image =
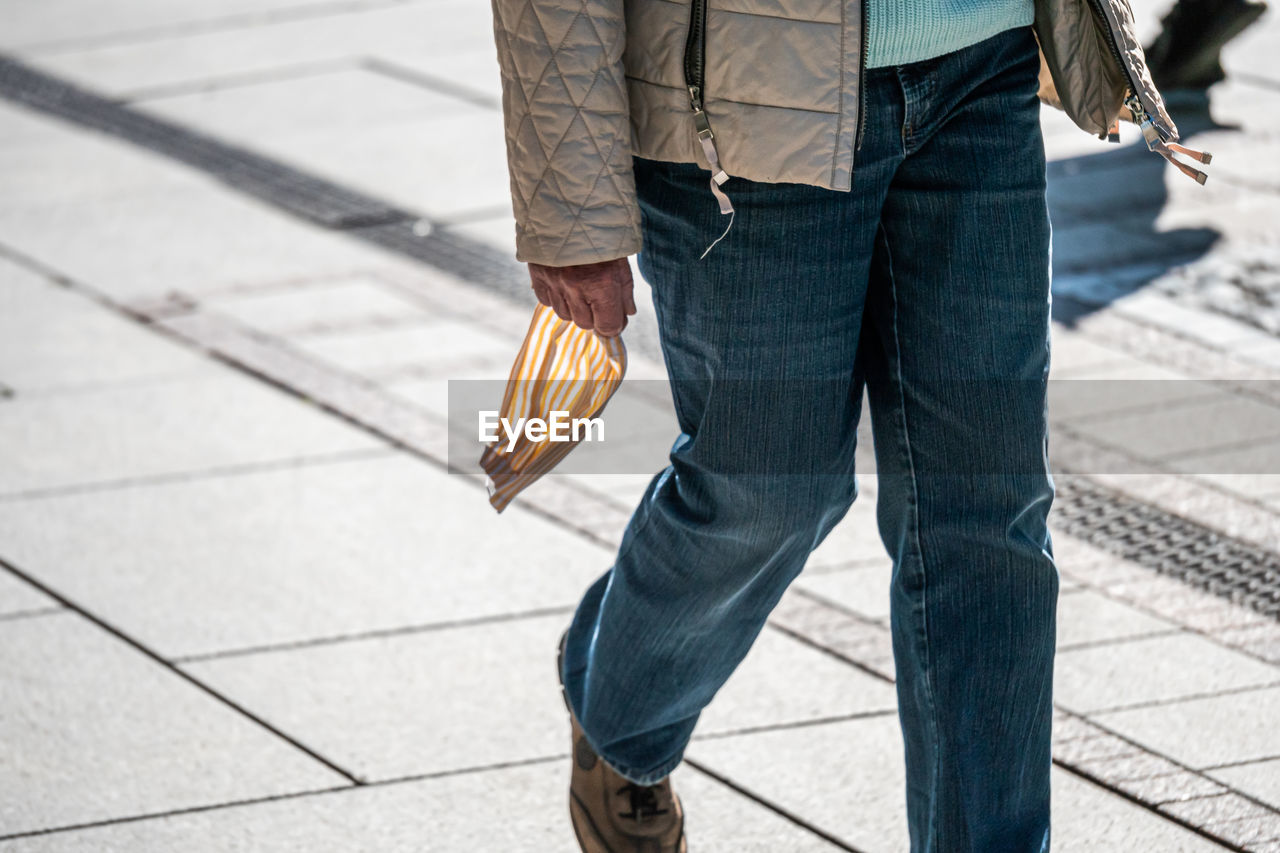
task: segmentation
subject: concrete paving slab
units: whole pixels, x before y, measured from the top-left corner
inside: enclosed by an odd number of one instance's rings
[[[1280,440],[1250,442],[1247,446],[1226,450],[1185,456],[1170,462],[1172,468],[1190,473],[1198,479],[1250,498],[1266,499],[1280,493]]]
[[[653,476],[649,474],[577,474],[567,476],[577,485],[591,492],[604,495],[618,502],[629,509],[636,507],[642,498]]]
[[[890,584],[892,576],[892,562],[885,556],[870,564],[832,571],[804,572],[795,583],[798,588],[819,596],[837,606],[849,609],[868,619],[887,620],[890,614]]]
[[[0,381],[21,396],[96,387],[101,385],[175,378],[186,375],[194,379],[208,371],[206,358],[91,301],[88,297],[54,285],[6,261],[0,260]]]
[[[495,109],[500,109],[502,95],[501,76],[492,45],[485,44],[479,33],[468,29],[465,44],[458,49],[445,52],[426,53],[404,49],[401,45],[393,48],[382,47],[378,49],[374,70],[389,73],[417,75],[428,86],[432,80],[445,81],[452,87],[463,88],[470,93],[475,93],[478,102],[486,98]]]
[[[126,95],[132,90],[184,84],[197,84],[234,75],[265,74],[307,63],[348,60],[368,55],[418,53],[443,57],[493,46],[492,8],[466,0],[445,0],[441,2],[382,5],[349,14],[309,17],[274,22],[269,26],[186,32],[171,38],[124,42],[28,56],[40,67],[112,95]]]
[[[1112,346],[1057,323],[1053,323],[1051,330],[1051,378],[1062,378],[1085,370],[1128,360],[1132,358],[1122,349]]]
[[[297,467],[12,504],[0,516],[0,538],[7,556],[46,583],[125,628],[168,656],[185,656],[419,625],[573,606],[585,587],[608,567],[612,554],[516,506],[499,516],[493,512],[482,489],[404,454],[390,457]]]
[[[53,46],[68,41],[117,38],[128,40],[155,33],[160,29],[205,28],[216,24],[229,25],[228,18],[240,17],[242,26],[250,22],[246,18],[262,20],[264,13],[298,9],[310,5],[322,11],[333,6],[323,3],[301,4],[296,0],[220,0],[216,8],[201,0],[124,0],[108,8],[81,0],[52,0],[27,7],[9,17],[0,45],[22,49],[39,45]],[[363,5],[356,0],[352,6]]]
[[[54,200],[66,204],[91,202],[122,193],[186,188],[200,185],[205,178],[176,164],[161,160],[127,143],[108,141],[92,132],[75,128],[58,120],[0,101],[0,191],[9,206],[24,204],[46,204]],[[84,144],[83,140],[99,141],[103,144]]]
[[[1236,790],[1262,801],[1274,807],[1280,808],[1280,758],[1272,759],[1207,770],[1207,774]]]
[[[463,376],[419,378],[408,372],[408,378],[388,377],[380,383],[392,393],[421,407],[441,419],[449,419],[449,382],[455,380],[483,379],[496,377]]]
[[[376,639],[193,662],[185,668],[286,730],[317,744],[368,779],[384,779],[554,756],[567,752],[567,725],[554,674],[555,645],[571,614],[566,614],[412,633]],[[866,712],[893,712],[893,688],[776,632],[766,632],[737,673],[700,719],[696,737]]]
[[[1127,641],[1062,651],[1056,656],[1054,698],[1063,707],[1080,713],[1143,703],[1168,702],[1190,696],[1269,684],[1280,681],[1280,669],[1260,662],[1249,656],[1227,649],[1199,636],[1180,634]]]
[[[1243,444],[1280,439],[1280,407],[1225,392],[1211,397],[1204,397],[1150,412],[1112,415],[1071,421],[1072,427],[1088,438],[1144,458],[1171,458],[1221,449],[1234,449]]]
[[[226,100],[248,100],[244,92],[264,90],[240,115],[238,104],[208,122],[201,117],[202,100],[183,98],[180,109],[171,110],[167,99],[156,106],[170,119],[212,131],[223,138],[436,220],[487,218],[510,213],[510,186],[505,168],[493,168],[506,162],[505,138],[500,111],[480,107],[454,97],[360,71],[348,71],[347,76],[362,75],[368,89],[405,90],[416,96],[417,106],[406,106],[395,118],[385,117],[364,125],[343,114],[343,103],[360,104],[359,93],[337,93],[332,103],[322,100],[317,110],[333,110],[326,125],[323,115],[303,116],[298,124],[262,129],[257,114],[292,113],[287,93],[266,90],[274,88],[266,85],[218,92]],[[324,97],[327,75],[307,81]],[[449,169],[422,168],[424,163],[450,162]],[[466,158],[457,157],[460,144],[468,149]],[[445,106],[429,103],[422,93]]]
[[[201,300],[202,308],[233,318],[248,327],[270,334],[288,337],[309,334],[323,334],[354,327],[389,325],[428,318],[432,312],[426,306],[418,305],[396,290],[381,284],[367,276],[355,275],[296,286],[271,287],[212,296]]]
[[[454,378],[458,369],[483,363],[501,366],[503,379],[520,347],[520,339],[509,339],[469,321],[440,318],[429,318],[421,324],[300,338],[292,341],[295,346],[333,365],[367,376],[392,376],[410,371]]]
[[[1052,781],[1053,849],[1067,853],[1093,853],[1100,850],[1156,850],[1183,853],[1221,853],[1223,847],[1128,800],[1092,783],[1055,768]]]
[[[726,775],[752,793],[764,797],[865,853],[907,850],[908,842],[904,801],[905,779],[901,735],[896,716],[885,716],[695,742],[686,754],[715,772]]]
[[[58,606],[57,602],[35,588],[23,580],[0,568],[0,616]],[[0,557],[4,553],[0,551]]]
[[[251,849],[344,853],[354,850],[376,850],[380,853],[421,853],[424,843],[432,850],[500,850],[512,853],[538,853],[573,849],[575,842],[564,805],[569,768],[566,760],[529,766],[499,769],[406,783],[374,786],[263,803],[0,843],[0,850],[10,853],[136,853],[140,851],[181,850],[193,853],[231,853]],[[838,848],[696,770],[681,767],[672,779],[687,809],[686,832],[699,849],[714,853],[832,853]],[[504,802],[501,819],[494,820],[493,802]]]
[[[875,500],[873,495],[860,495],[842,520],[810,556],[806,566],[825,567],[845,566],[855,562],[879,559],[887,556],[879,535],[875,519]]]
[[[1054,559],[1061,573],[1072,574],[1102,565],[1113,564],[1119,560],[1115,556],[1083,540],[1056,529],[1052,514],[1050,521]],[[1060,479],[1060,484],[1066,484],[1069,478],[1065,476]]]
[[[1120,314],[1155,323],[1173,332],[1215,348],[1226,349],[1269,342],[1273,337],[1262,331],[1228,317],[1195,309],[1172,300],[1162,293],[1140,292],[1119,300],[1113,306]]]
[[[123,302],[154,298],[176,291],[195,294],[236,284],[310,278],[349,271],[374,269],[391,261],[380,251],[352,240],[335,240],[332,235],[210,183],[184,188],[157,189],[112,195],[83,204],[54,199],[9,205],[0,211],[0,230],[7,244]],[[71,181],[84,168],[73,156],[58,159]],[[83,146],[106,144],[85,136]]]
[[[451,231],[476,240],[514,258],[516,251],[516,234],[514,217],[508,213],[501,215],[471,220],[448,226]],[[642,295],[638,292],[643,277],[633,276],[637,291],[634,295],[637,306],[641,305]],[[652,305],[649,294],[644,294],[645,306]]]
[[[375,74],[357,65],[293,78],[269,79],[234,87],[209,89],[181,95],[153,97],[134,102],[141,110],[249,147],[290,135],[319,131],[359,133],[381,125],[396,124],[429,116],[463,113],[490,112],[434,90]]]
[[[0,622],[0,738],[5,744],[5,772],[0,773],[0,836],[243,799],[331,787],[348,783],[342,776],[79,617],[71,614]]]
[[[1069,377],[1051,382],[1049,390],[1049,410],[1052,423],[1064,422],[1071,424],[1097,416],[1117,415],[1123,413],[1142,413],[1151,420],[1159,418],[1154,412],[1175,409],[1191,400],[1220,398],[1221,392],[1214,384],[1187,379],[1171,371],[1139,363],[1134,359],[1129,362],[1112,362],[1070,373]]]
[[[1187,700],[1149,707],[1097,714],[1096,718],[1099,723],[1157,752],[1196,768],[1270,758],[1280,755],[1280,739],[1277,735],[1274,721],[1280,717],[1280,687]]]
[[[184,669],[285,731],[307,741],[367,781],[475,768],[569,754],[568,725],[554,672],[555,649],[560,634],[571,616],[567,614],[415,633],[278,652],[208,660],[184,665]]]
[[[887,853],[908,848],[903,800],[905,779],[896,717],[838,723],[696,743],[689,754],[717,772],[727,773],[746,789],[767,798],[866,853]],[[1217,851],[1223,848],[1114,794],[1055,768],[1053,775],[1053,834],[1055,850],[1086,851],[1141,848],[1180,851]],[[815,790],[813,779],[823,780]]]
[[[854,668],[779,631],[765,629],[747,657],[699,720],[696,736],[700,738],[721,733],[856,714],[885,713],[895,716],[896,700],[893,685]]]
[[[1114,601],[1090,590],[1083,590],[1077,593],[1060,596],[1058,609],[1057,636],[1059,647],[1099,643],[1176,629],[1174,624],[1151,616],[1128,605]]]
[[[0,494],[10,495],[166,475],[189,474],[219,468],[267,463],[304,457],[374,449],[386,446],[373,436],[308,407],[300,400],[212,363],[199,373],[181,378],[130,385],[102,386],[75,395],[17,398],[0,407],[0,440],[9,450],[0,461]]]

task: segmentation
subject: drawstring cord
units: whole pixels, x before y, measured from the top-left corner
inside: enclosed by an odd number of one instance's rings
[[[731,217],[725,231],[700,255],[700,261],[727,235],[734,221],[735,211],[731,201],[721,187],[730,177],[721,166],[714,142],[714,135],[698,98],[696,89],[692,88],[695,124],[699,141],[711,170],[710,188],[718,203],[721,215],[727,214]]]

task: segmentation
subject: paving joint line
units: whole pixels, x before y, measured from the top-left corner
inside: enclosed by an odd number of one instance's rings
[[[501,110],[501,99],[484,92],[414,69],[374,56],[365,56],[357,63],[366,70],[398,82],[452,97],[467,103],[492,110]]]
[[[1111,601],[1131,607],[1156,618],[1174,623],[1179,631],[1204,638],[1218,646],[1273,666],[1277,666],[1277,661],[1268,659],[1248,649],[1228,642],[1213,631],[1198,627],[1177,622],[1167,613],[1153,608],[1140,597],[1129,597],[1118,594],[1108,587],[1080,580],[1081,590],[1090,591]],[[1263,628],[1270,628],[1273,624],[1267,617],[1252,610],[1248,611],[1264,621],[1250,627]],[[1223,599],[1216,599],[1228,606],[1239,606]],[[1154,572],[1154,577],[1165,577]],[[1069,594],[1069,591],[1060,594]],[[1227,631],[1236,629],[1223,629]]]
[[[351,791],[366,786],[343,785],[329,788],[295,792],[181,808],[57,826],[0,835],[0,842],[77,832],[120,825],[182,816],[297,799],[316,795]]]
[[[844,653],[808,636],[801,631],[770,620],[768,626],[801,643],[808,646],[864,673],[884,683],[895,684],[896,680],[880,672],[871,666],[855,659]]]
[[[1249,853],[1248,848],[1218,836],[1188,820],[1162,810],[1155,805],[1134,795],[1098,776],[1073,765],[1054,758],[1053,763],[1068,773],[1085,780],[1125,800],[1162,819],[1178,825],[1234,853]]]
[[[251,12],[119,31],[92,36],[73,37],[13,46],[9,49],[24,54],[40,56],[54,56],[106,48],[128,47],[172,39],[249,29],[362,13],[412,4],[420,0],[330,0],[330,2],[308,3],[262,12]]]
[[[1280,753],[1273,754],[1261,757],[1210,765],[1206,765],[1199,770],[1203,771],[1218,770],[1276,761],[1280,760]]]
[[[1239,687],[1227,688],[1204,692],[1187,694],[1169,698],[1146,700],[1139,702],[1081,710],[1058,706],[1071,713],[1092,720],[1094,716],[1177,704],[1185,702],[1216,698],[1226,696],[1240,695],[1274,689],[1280,686],[1280,679],[1263,683]]]
[[[897,715],[897,707],[889,709],[853,712],[838,715],[749,726],[693,736],[690,742],[699,743],[773,732],[784,732],[877,718]]]
[[[396,451],[386,446],[360,449],[258,462],[253,462],[161,473],[150,475],[65,485],[0,494],[0,504],[50,499],[120,490],[215,480],[265,473],[393,457]]]
[[[1082,721],[1088,725],[1103,732],[1105,736],[1124,742],[1140,752],[1154,756],[1179,768],[1184,772],[1217,784],[1226,789],[1226,793],[1231,794],[1258,806],[1276,818],[1280,826],[1280,807],[1264,801],[1248,793],[1208,776],[1202,769],[1193,767],[1171,757],[1155,752],[1133,739],[1088,716],[1061,709],[1065,713]],[[1171,805],[1187,801],[1166,800],[1158,804],[1150,804],[1126,792],[1125,796],[1177,821],[1182,820],[1174,815],[1168,815],[1157,808],[1161,805]],[[1214,837],[1222,843],[1230,844],[1231,842]],[[1191,797],[1187,800],[1204,799],[1204,797]],[[1098,784],[1109,784],[1104,781]]]
[[[359,786],[365,784],[359,776],[338,764],[248,709],[226,695],[167,661],[163,656],[126,632],[21,569],[4,557],[0,557],[0,567],[15,575],[105,632],[109,634],[184,681],[202,691],[225,706],[346,779],[353,785]]]
[[[456,777],[553,763],[567,760],[571,757],[567,752],[552,755],[410,775],[371,780],[358,785],[342,785],[197,806],[152,813],[148,813],[29,831],[8,835],[0,835],[0,841],[89,830],[102,827],[246,807],[313,797],[348,794],[352,792]]]
[[[171,663],[181,666],[241,657],[288,652],[406,636],[413,636],[451,630],[458,630],[572,614],[575,606],[565,605],[509,613],[485,615],[445,621],[378,629],[335,635],[328,635],[300,640],[266,644],[169,657]]]
[[[24,609],[0,613],[0,623],[14,622],[55,615],[70,613],[65,607],[52,606]]]
[[[1075,643],[1057,645],[1056,653],[1071,652],[1116,646],[1131,642],[1170,637],[1187,633],[1188,629],[1181,626],[1171,628],[1118,637],[1082,641]],[[1062,591],[1059,595],[1070,595],[1072,591]],[[1074,591],[1077,593],[1087,591],[1083,587]]]
[[[710,766],[698,760],[685,757],[684,763],[708,777],[788,821],[800,828],[806,830],[840,849],[849,853],[865,853],[867,852],[818,827],[806,819],[724,775],[711,769]]]
[[[236,72],[224,75],[188,79],[125,90],[109,100],[113,103],[124,106],[176,97],[226,91],[266,84],[306,79],[327,75],[342,71],[359,69],[359,64],[351,59],[328,59],[277,66],[273,68]]]

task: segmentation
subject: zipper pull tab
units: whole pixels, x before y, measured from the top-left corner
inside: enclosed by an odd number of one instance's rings
[[[720,165],[718,154],[714,144],[714,134],[710,128],[709,121],[703,109],[698,86],[690,85],[689,90],[697,135],[705,156],[711,168],[710,187],[719,204],[720,213],[730,215],[730,220],[724,232],[705,250],[700,258],[704,258],[716,244],[726,236],[733,223],[735,212],[731,201],[721,187],[730,177]]]
[[[1121,141],[1120,136],[1120,120],[1118,116],[1109,128],[1108,128],[1106,136],[1106,141],[1110,143],[1118,143]]]
[[[1149,150],[1158,154],[1181,172],[1204,186],[1208,177],[1206,173],[1175,159],[1174,154],[1179,153],[1205,165],[1211,164],[1212,154],[1187,147],[1167,140],[1135,95],[1131,93],[1125,102],[1139,127]]]

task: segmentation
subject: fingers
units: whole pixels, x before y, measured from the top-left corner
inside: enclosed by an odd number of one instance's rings
[[[555,269],[530,262],[529,267],[532,288],[539,302],[551,308],[562,320],[573,320],[568,307],[555,278]]]
[[[613,289],[599,301],[592,304],[595,331],[602,335],[611,336],[619,334],[625,326],[626,320],[623,308],[623,302],[617,289]]]
[[[566,287],[561,289],[569,310],[572,321],[583,329],[592,330],[594,326],[592,306],[588,303],[583,293],[576,289]]]
[[[636,314],[637,309],[634,301],[633,290],[633,280],[629,264],[626,270],[622,288],[622,302],[625,313],[628,316]]]
[[[552,308],[561,319],[573,322],[581,328],[608,336],[619,334],[626,325],[626,316],[635,313],[631,270],[626,257],[610,261],[562,267],[552,267],[533,263],[529,264],[533,290],[539,301]]]
[[[540,278],[534,277],[532,283],[532,287],[539,302],[548,307],[553,307],[549,289],[545,281],[541,280]]]

